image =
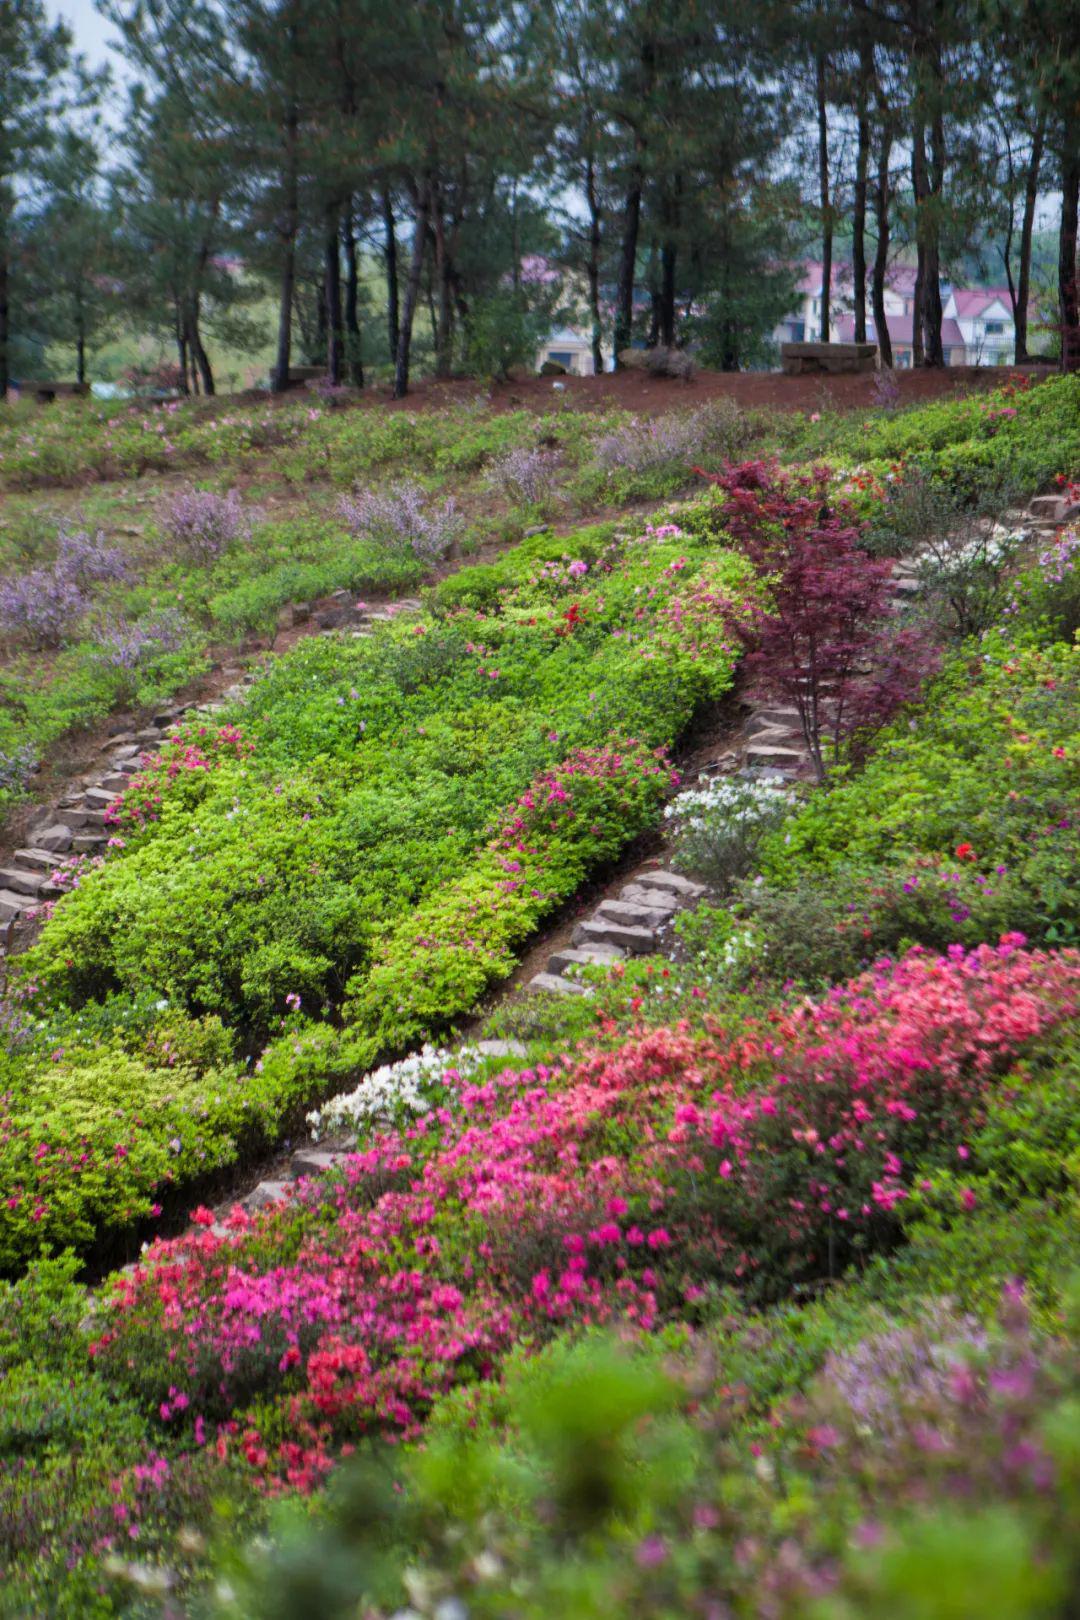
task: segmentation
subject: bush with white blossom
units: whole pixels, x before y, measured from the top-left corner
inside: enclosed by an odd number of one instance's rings
[[[354,1131],[360,1136],[370,1129],[400,1125],[427,1112],[442,1101],[444,1091],[472,1077],[489,1059],[475,1047],[465,1046],[453,1051],[426,1044],[420,1051],[394,1063],[381,1066],[367,1074],[353,1091],[339,1094],[306,1116],[315,1140],[337,1132]]]
[[[693,873],[719,888],[726,888],[749,871],[762,836],[781,822],[791,809],[791,794],[787,788],[767,780],[723,780],[703,781],[698,787],[680,792],[665,809],[675,846],[674,865],[679,870]]]

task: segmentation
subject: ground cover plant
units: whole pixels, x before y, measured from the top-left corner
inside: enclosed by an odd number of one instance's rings
[[[584,876],[652,822],[674,778],[667,752],[701,701],[727,690],[737,659],[717,604],[748,589],[746,564],[707,541],[615,542],[604,532],[581,534],[575,554],[561,541],[534,539],[503,565],[509,582],[482,611],[437,600],[437,616],[412,618],[366,639],[313,638],[275,662],[251,691],[241,729],[191,726],[137,777],[114,812],[114,852],[57,904],[36,945],[21,957],[13,994],[32,1025],[5,1062],[10,1186],[0,1213],[6,1264],[63,1233],[70,1241],[148,1213],[166,1188],[231,1159],[254,1133],[271,1134],[335,1072],[355,1071],[444,1027],[512,968],[518,946]]]
[[[925,1616],[982,1605],[1023,1620],[1068,1614],[1077,1526],[1075,1338],[1080,981],[1071,875],[1078,669],[1070,638],[1075,544],[1067,533],[993,580],[994,622],[947,649],[940,673],[891,720],[846,730],[821,789],[675,783],[669,749],[698,705],[729,691],[748,627],[755,651],[783,618],[792,557],[821,540],[842,562],[818,571],[825,597],[861,569],[876,612],[888,488],[839,454],[828,471],[740,468],[678,512],[531,538],[433,585],[425,609],[363,637],[315,637],[267,664],[243,708],[214,724],[186,723],[116,804],[109,858],[81,865],[5,988],[0,1223],[5,1269],[27,1275],[0,1287],[0,1614],[486,1616],[526,1614]],[[680,867],[707,876],[725,903],[686,915],[680,957],[587,969],[590,996],[510,1001],[481,1033],[525,1040],[520,1059],[428,1044],[510,968],[540,919],[665,810]],[[355,1148],[343,1165],[262,1214],[196,1212],[193,1227],[88,1295],[71,1261],[33,1257],[143,1222],[305,1115]],[[211,565],[219,600],[257,601],[259,564],[234,530]],[[534,510],[556,498],[528,459],[499,473]],[[936,457],[986,426],[953,404]],[[428,469],[405,516],[439,510],[448,488]],[[333,492],[378,487],[361,468]],[[565,442],[538,451],[579,467]]]

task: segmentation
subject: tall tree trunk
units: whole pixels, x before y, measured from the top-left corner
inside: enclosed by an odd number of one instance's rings
[[[930,168],[930,188],[924,286],[924,363],[927,367],[940,368],[945,364],[942,329],[943,323],[943,306],[940,281],[940,223],[944,197],[945,160],[943,115],[940,109],[940,96],[942,92],[940,64],[936,64],[935,76],[937,104],[931,123]]]
[[[674,241],[668,240],[663,243],[661,254],[660,331],[661,343],[668,348],[674,347],[676,335],[676,287],[675,278],[677,258],[677,249]]]
[[[918,113],[916,115],[912,146],[912,185],[915,204],[916,246],[917,262],[912,311],[912,362],[915,367],[923,364],[923,328],[926,273],[926,254],[925,237],[928,182],[926,168],[925,128]]]
[[[344,317],[345,339],[348,372],[351,383],[358,388],[364,387],[361,333],[359,323],[359,273],[353,213],[351,203],[343,217],[342,238],[346,269]]]
[[[81,328],[76,335],[76,382],[81,388],[85,383],[86,375],[85,352],[85,337]]]
[[[1041,112],[1036,126],[1027,172],[1023,215],[1021,229],[1018,274],[1014,312],[1015,348],[1015,362],[1020,363],[1028,361],[1028,323],[1033,230],[1046,134],[1046,113]]]
[[[599,298],[601,235],[600,211],[596,187],[595,158],[590,141],[586,156],[585,179],[586,200],[589,212],[589,245],[586,269],[594,372],[598,375],[602,374],[604,367],[601,334],[600,302]]]
[[[199,299],[195,297],[192,302],[188,319],[188,345],[193,373],[201,384],[202,391],[208,398],[215,395],[215,384],[209,358],[201,339]]]
[[[613,344],[615,370],[620,368],[619,354],[630,346],[632,338],[634,281],[642,194],[642,172],[639,162],[634,170],[625,198],[615,301]]]
[[[188,365],[188,338],[178,298],[174,304],[174,330],[178,356],[178,366],[181,378],[181,391],[186,396],[190,394],[191,390]]]
[[[9,274],[6,233],[4,227],[4,221],[0,218],[0,405],[5,404],[10,383],[9,358],[10,324],[9,297]],[[0,196],[0,208],[4,199]]]
[[[452,374],[452,320],[451,271],[447,250],[445,217],[440,189],[433,204],[434,273],[437,310],[434,324],[435,376],[443,380]]]
[[[324,242],[324,294],[327,324],[327,377],[332,386],[339,386],[342,380],[344,353],[344,328],[341,289],[341,269],[338,213],[333,209],[328,212]]]
[[[894,363],[885,307],[885,289],[890,233],[889,209],[890,203],[889,167],[892,143],[892,131],[888,119],[883,119],[878,159],[875,208],[877,239],[872,279],[872,303],[876,337],[881,365],[891,368]]]
[[[822,274],[821,299],[820,342],[830,342],[830,312],[832,277],[833,225],[830,195],[829,154],[828,145],[826,56],[819,52],[816,65],[816,83],[818,130],[819,197],[822,229]]]
[[[420,181],[415,198],[413,239],[408,279],[406,284],[404,306],[401,312],[395,361],[394,398],[402,398],[408,393],[409,365],[412,330],[416,307],[419,297],[428,228],[431,198],[429,181],[426,177]]]
[[[389,347],[391,362],[396,363],[399,340],[398,252],[392,199],[389,187],[383,187],[381,197],[385,238],[384,257],[387,292],[387,312]]]
[[[854,340],[859,343],[866,343],[866,224],[871,136],[869,102],[874,70],[873,46],[863,43],[860,53],[859,105],[857,123],[857,147],[852,229]]]
[[[299,120],[298,109],[294,106],[289,107],[285,129],[285,216],[282,228],[283,253],[280,276],[277,352],[271,387],[274,393],[284,393],[288,390],[292,340],[292,317],[295,288],[295,249],[299,210],[297,166],[297,147]]]
[[[1080,204],[1080,147],[1077,143],[1076,132],[1065,129],[1064,134],[1065,145],[1061,166],[1062,208],[1059,238],[1059,259],[1058,274],[1061,333],[1061,370],[1067,372],[1080,371],[1080,294],[1077,281],[1078,211]]]

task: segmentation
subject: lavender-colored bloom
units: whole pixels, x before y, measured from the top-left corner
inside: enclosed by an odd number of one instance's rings
[[[38,760],[33,748],[28,743],[18,747],[11,753],[0,751],[0,792],[20,792],[37,766]]]
[[[433,561],[445,556],[464,525],[464,521],[452,498],[440,504],[433,503],[419,484],[407,480],[392,491],[361,491],[339,502],[339,512],[351,533],[399,551],[410,549],[420,560]]]
[[[0,582],[0,628],[25,637],[36,647],[60,645],[86,610],[86,599],[77,582],[56,567],[33,570]]]
[[[940,1302],[929,1307],[920,1327],[901,1327],[870,1336],[850,1350],[831,1354],[824,1365],[823,1383],[846,1406],[857,1428],[882,1438],[896,1440],[909,1430],[916,1411],[928,1417],[950,1409],[955,1401],[955,1369],[968,1353],[986,1349],[986,1333],[973,1317],[956,1317]]]
[[[100,657],[111,667],[123,670],[133,670],[164,654],[175,651],[183,644],[187,634],[187,625],[181,614],[174,609],[166,609],[133,622],[118,621],[100,634]]]
[[[669,413],[649,420],[638,418],[600,439],[596,447],[596,459],[601,468],[609,472],[624,471],[634,474],[644,474],[690,465],[706,456],[732,456],[750,435],[746,417],[730,400],[718,400],[693,411]]]
[[[130,576],[129,561],[121,549],[106,544],[104,535],[100,530],[92,536],[86,531],[62,531],[59,537],[58,552],[55,568],[58,574],[80,586],[96,583],[125,582]]]
[[[251,520],[235,490],[224,496],[208,491],[185,490],[176,495],[161,511],[159,521],[166,537],[190,561],[203,566],[210,566],[233,545],[251,539]]]
[[[490,473],[490,480],[493,487],[517,503],[527,505],[538,505],[548,496],[555,482],[558,465],[557,458],[549,452],[536,448],[518,447],[507,452],[493,463]]]

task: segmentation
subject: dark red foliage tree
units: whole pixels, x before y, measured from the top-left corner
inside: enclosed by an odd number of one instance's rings
[[[758,460],[734,465],[717,474],[694,469],[725,492],[724,529],[752,562],[763,583],[759,600],[732,614],[731,628],[746,648],[745,663],[758,694],[772,701],[782,700],[794,707],[819,781],[844,752],[862,744],[916,694],[937,663],[937,651],[923,630],[904,627],[892,605],[890,590],[891,563],[873,559],[860,546],[862,529],[847,502],[831,498],[829,468],[819,467],[800,474],[783,471],[775,462]]]

